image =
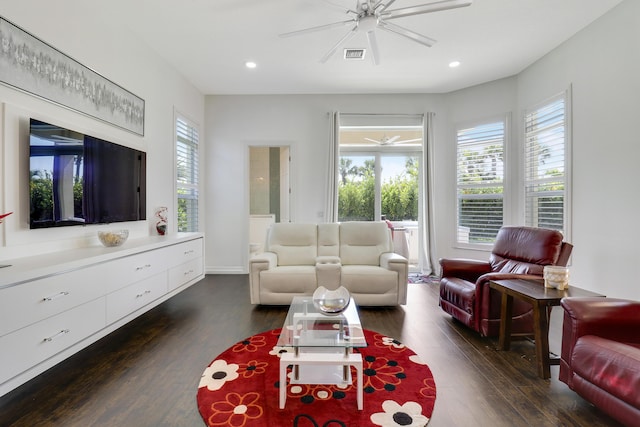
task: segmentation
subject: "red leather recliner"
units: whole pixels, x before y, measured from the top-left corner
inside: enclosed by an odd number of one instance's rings
[[[555,265],[566,266],[573,246],[563,241],[563,236],[559,231],[534,227],[504,226],[499,231],[488,262],[465,259],[439,259],[442,270],[440,284],[440,305],[443,310],[464,324],[486,336],[495,336],[499,335],[501,294],[489,287],[489,280],[524,278],[542,279],[544,265]],[[512,334],[533,334],[533,317],[531,304],[515,299],[513,306]]]
[[[564,312],[562,344],[559,378],[582,397],[618,421],[627,426],[640,426],[640,332],[640,302],[611,298],[566,298],[561,301]]]

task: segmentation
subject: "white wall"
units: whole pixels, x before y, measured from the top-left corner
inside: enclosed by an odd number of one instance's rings
[[[521,197],[516,190],[521,182],[521,172],[517,167],[522,144],[521,123],[523,110],[556,94],[571,85],[573,90],[573,226],[571,239],[575,246],[571,267],[572,283],[610,296],[640,299],[640,287],[628,279],[640,257],[640,232],[635,224],[640,201],[637,189],[636,164],[640,154],[635,128],[640,112],[636,98],[640,93],[640,2],[628,0],[516,76],[443,95],[418,94],[414,95],[312,96],[206,96],[207,168],[208,198],[207,207],[207,272],[246,272],[248,247],[247,162],[248,145],[292,145],[292,220],[300,222],[322,221],[327,175],[329,112],[335,110],[344,112],[417,113],[436,111],[434,157],[435,257],[462,256],[487,259],[488,253],[454,248],[455,202],[455,126],[507,113],[511,118],[510,144],[507,148],[507,159],[513,163],[507,171],[507,189],[519,202],[506,213],[506,223],[522,223]]]
[[[152,218],[155,207],[169,206],[169,229],[175,231],[174,158],[174,107],[204,127],[204,96],[166,63],[115,21],[97,13],[90,2],[77,1],[73,11],[56,6],[55,2],[44,2],[37,0],[22,0],[18,2],[3,1],[0,15],[145,100],[145,133],[143,137],[0,84],[0,96],[2,128],[0,139],[0,164],[1,212],[15,211],[0,228],[0,258],[4,260],[36,253],[97,243],[96,230],[105,226],[66,227],[62,229],[28,230],[28,147],[28,118],[35,117],[147,152],[147,218]],[[153,230],[153,220],[122,224],[131,230],[133,237],[147,235]]]
[[[640,287],[633,278],[640,258],[640,227],[636,224],[640,207],[640,193],[638,189],[638,160],[640,156],[640,143],[638,139],[638,123],[640,115],[640,4],[637,0],[627,0],[523,72],[518,78],[518,97],[521,110],[561,91],[571,85],[573,94],[573,197],[572,240],[575,246],[573,253],[571,271],[571,283],[612,296],[640,299]]]

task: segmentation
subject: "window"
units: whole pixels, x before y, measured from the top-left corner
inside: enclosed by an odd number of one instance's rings
[[[567,94],[562,94],[545,103],[541,106],[525,113],[524,123],[525,131],[525,153],[524,157],[525,165],[525,224],[529,226],[549,228],[561,231],[567,236],[567,220],[568,216],[567,207],[567,154],[568,150],[567,101]]]
[[[480,244],[493,243],[499,229],[503,225],[504,185],[504,167],[505,119],[498,121],[485,123],[475,126],[458,129],[457,134],[457,244]]]
[[[198,168],[198,142],[199,135],[197,127],[184,118],[179,116],[176,119],[176,152],[177,182],[177,230],[180,232],[187,232],[198,231],[199,227],[198,222],[198,199],[199,191]]]

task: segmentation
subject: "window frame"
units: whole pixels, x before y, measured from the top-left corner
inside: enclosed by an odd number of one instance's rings
[[[200,231],[200,223],[201,207],[202,203],[201,198],[202,195],[199,162],[202,145],[200,143],[200,126],[195,122],[179,112],[175,110],[174,117],[174,186],[175,201],[176,205],[174,211],[176,232],[196,232]],[[184,123],[184,126],[188,128],[189,133],[195,133],[196,141],[190,140],[181,143],[192,144],[190,152],[191,158],[190,164],[195,164],[195,168],[189,168],[187,175],[191,176],[188,182],[181,182],[179,179],[179,167],[178,163],[180,159],[179,147],[180,139],[180,122]],[[186,199],[196,203],[196,215],[187,217],[187,229],[180,229],[180,199]],[[181,190],[186,190],[192,194],[188,197],[182,197]],[[195,225],[188,221],[195,219]]]
[[[454,209],[455,215],[453,234],[454,247],[464,249],[491,250],[495,241],[495,237],[485,243],[476,242],[462,241],[460,231],[459,202],[460,204],[459,190],[463,187],[459,183],[459,167],[460,163],[459,152],[460,146],[459,135],[462,130],[482,127],[501,122],[503,131],[502,136],[502,179],[501,183],[489,183],[485,186],[490,186],[494,187],[498,186],[502,186],[502,225],[508,222],[511,200],[508,183],[510,163],[508,154],[511,137],[511,131],[510,114],[507,113],[488,117],[483,119],[460,123],[456,125],[454,130],[455,152],[454,185],[455,203]],[[477,187],[477,185],[472,185],[465,188]]]
[[[544,183],[545,180],[539,179],[529,180],[526,173],[529,169],[529,159],[527,155],[528,143],[527,121],[530,114],[548,107],[561,100],[564,102],[564,112],[563,116],[564,134],[564,145],[563,149],[564,161],[563,221],[562,232],[566,240],[571,240],[572,196],[571,198],[572,188],[572,125],[571,87],[531,106],[524,110],[522,118],[522,135],[523,139],[522,152],[523,157],[522,164],[522,215],[522,223],[528,226],[539,226],[531,222],[527,214],[528,207],[529,193],[528,189],[531,183]]]

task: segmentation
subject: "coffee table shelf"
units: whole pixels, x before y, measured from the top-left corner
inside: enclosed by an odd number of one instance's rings
[[[284,408],[286,400],[288,366],[293,366],[289,381],[290,384],[321,384],[347,386],[353,382],[350,366],[356,367],[357,404],[358,409],[362,411],[363,401],[362,376],[362,356],[358,353],[353,353],[352,349],[367,346],[355,303],[352,298],[346,309],[342,313],[329,315],[319,311],[314,305],[311,297],[294,297],[281,332],[277,345],[281,347],[292,347],[294,351],[289,353],[282,353],[280,360],[280,392],[279,407]]]

